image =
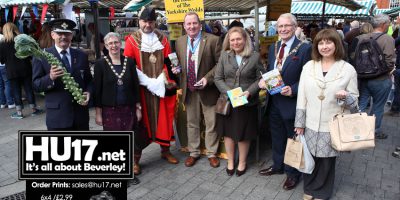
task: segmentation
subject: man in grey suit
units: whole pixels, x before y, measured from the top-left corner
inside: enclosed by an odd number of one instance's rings
[[[176,44],[177,56],[182,67],[181,80],[181,87],[183,91],[183,96],[182,100],[185,104],[187,115],[187,124],[188,144],[190,155],[185,161],[185,165],[189,167],[193,166],[200,157],[200,132],[201,112],[203,113],[206,127],[205,134],[205,143],[210,164],[213,167],[219,167],[219,160],[215,155],[218,149],[219,139],[215,130],[215,106],[219,93],[213,82],[214,76],[214,70],[219,58],[221,49],[218,37],[201,31],[201,23],[198,15],[193,12],[189,12],[185,15],[184,22],[184,28],[187,34],[177,39]],[[172,68],[173,73],[179,73],[178,68]]]

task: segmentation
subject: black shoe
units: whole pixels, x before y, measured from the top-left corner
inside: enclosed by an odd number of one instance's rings
[[[277,170],[272,168],[274,167],[270,166],[269,168],[260,170],[259,173],[260,175],[265,176],[270,176],[276,174],[281,174],[285,173],[281,170]]]
[[[375,137],[377,139],[387,139],[388,135],[383,133],[379,133],[381,134],[376,134]]]
[[[228,176],[232,176],[234,174],[235,170],[233,169],[228,169],[228,166],[226,169],[226,172]]]
[[[392,156],[396,158],[399,158],[400,160],[400,151],[396,151],[392,153]]]
[[[140,180],[136,177],[134,177],[134,179],[128,182],[128,185],[136,185],[140,183]]]
[[[287,178],[283,186],[283,189],[286,190],[290,190],[294,189],[297,185],[299,181],[299,179],[297,178],[291,177],[287,177]]]
[[[239,177],[243,175],[244,174],[245,174],[247,168],[247,164],[244,169],[242,171],[238,169],[236,169],[236,176]]]

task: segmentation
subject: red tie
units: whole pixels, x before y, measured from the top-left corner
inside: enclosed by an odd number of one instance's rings
[[[189,90],[193,92],[195,89],[195,87],[194,86],[197,80],[195,70],[195,61],[192,60],[192,54],[193,54],[191,50],[189,50],[188,65],[188,86]],[[194,39],[191,39],[191,47],[193,47]]]
[[[280,72],[282,70],[282,66],[283,60],[282,61],[284,54],[284,49],[286,46],[286,44],[284,43],[282,43],[279,53],[278,57],[277,66]]]

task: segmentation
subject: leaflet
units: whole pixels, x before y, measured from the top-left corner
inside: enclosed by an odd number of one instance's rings
[[[241,87],[237,87],[237,88],[227,91],[227,93],[233,108],[235,108],[244,105],[248,103],[246,96],[240,96],[243,92]]]
[[[266,82],[267,90],[271,95],[273,95],[281,92],[282,89],[285,85],[283,81],[282,77],[277,68],[262,75],[263,80]]]

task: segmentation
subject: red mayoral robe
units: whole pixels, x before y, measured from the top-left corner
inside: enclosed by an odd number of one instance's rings
[[[170,146],[170,141],[174,140],[173,124],[176,102],[176,95],[168,96],[161,98],[151,93],[146,87],[140,86],[140,96],[142,108],[142,119],[149,136],[152,141],[165,146]],[[153,53],[141,51],[142,40],[142,33],[138,31],[131,34],[125,38],[125,46],[124,55],[136,60],[137,68],[150,78],[156,78],[164,71],[165,75],[169,82],[175,82],[169,78],[168,74],[167,67],[164,63],[164,59],[168,57],[171,52],[169,41],[162,33],[156,30],[154,32],[164,48],[153,52]],[[155,56],[156,61],[153,60]]]

